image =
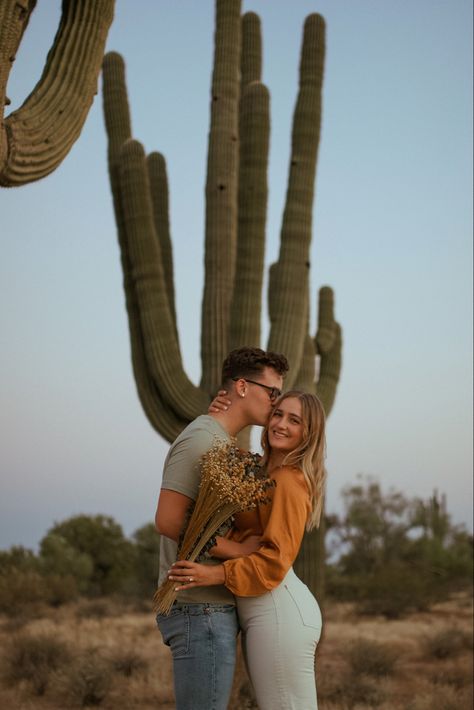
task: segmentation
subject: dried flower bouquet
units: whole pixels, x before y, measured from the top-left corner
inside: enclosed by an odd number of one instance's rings
[[[259,503],[268,503],[268,489],[274,485],[274,481],[266,476],[260,464],[260,456],[239,449],[234,442],[217,441],[201,459],[201,480],[198,496],[178,548],[178,559],[196,561],[200,555],[215,544],[214,536],[230,521],[235,513],[252,509]],[[153,599],[155,611],[162,614],[168,614],[177,596],[175,589],[176,582],[165,580],[156,591]]]

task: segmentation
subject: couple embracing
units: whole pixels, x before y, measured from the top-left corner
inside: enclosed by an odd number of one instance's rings
[[[160,582],[168,578],[176,583],[177,599],[168,615],[159,614],[156,619],[164,641],[172,651],[177,710],[227,710],[235,666],[237,634],[241,631],[244,657],[260,710],[316,710],[317,702],[314,669],[314,655],[321,631],[321,614],[316,600],[292,570],[305,531],[319,524],[322,509],[325,478],[324,460],[325,422],[322,405],[315,395],[295,391],[281,392],[288,364],[284,355],[246,347],[230,352],[223,364],[222,385],[228,399],[217,398],[210,406],[209,414],[200,416],[186,427],[171,446],[164,465],[162,486],[156,513],[156,526],[161,535],[160,564]],[[263,464],[269,477],[275,481],[269,501],[249,511],[236,514],[231,534],[216,538],[206,564],[184,561],[176,562],[177,544],[190,507],[198,495],[201,459],[217,440],[229,441],[248,425],[262,425]]]

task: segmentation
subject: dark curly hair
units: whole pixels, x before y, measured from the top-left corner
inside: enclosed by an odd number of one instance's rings
[[[269,367],[273,369],[280,375],[284,377],[289,369],[288,361],[284,355],[268,351],[253,347],[241,347],[230,352],[224,361],[222,369],[222,383],[223,385],[236,378],[257,377],[262,374],[264,368]]]

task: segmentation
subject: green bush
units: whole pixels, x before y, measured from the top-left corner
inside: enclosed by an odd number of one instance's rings
[[[397,491],[383,492],[376,481],[370,479],[346,488],[342,492],[345,509],[343,517],[333,516],[329,537],[337,560],[327,569],[327,593],[335,599],[357,601],[363,613],[384,615],[388,618],[397,618],[410,611],[425,611],[434,603],[448,598],[452,592],[472,586],[473,564],[473,540],[471,535],[461,527],[452,525],[446,509],[446,498],[435,493],[428,501],[410,500]]]
[[[55,524],[41,544],[46,543],[46,538],[52,538],[57,546],[59,538],[63,547],[60,551],[60,558],[72,554],[76,570],[82,570],[81,574],[85,575],[86,565],[92,563],[92,568],[88,577],[83,579],[87,584],[87,593],[94,595],[104,595],[122,592],[129,584],[134,572],[134,558],[135,554],[133,544],[125,538],[121,526],[110,517],[101,515],[92,516],[78,515],[59,523]]]

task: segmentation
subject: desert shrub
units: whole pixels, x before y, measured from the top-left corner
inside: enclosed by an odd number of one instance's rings
[[[133,649],[121,649],[113,654],[109,659],[114,670],[122,674],[127,677],[129,677],[136,673],[148,669],[148,664],[147,660]]]
[[[14,684],[24,680],[28,681],[36,695],[43,695],[49,683],[51,673],[57,670],[70,659],[70,652],[67,644],[51,634],[35,635],[23,633],[11,638],[9,646],[5,655],[4,679],[7,683]]]
[[[25,613],[30,616],[36,613],[39,605],[48,601],[48,590],[44,578],[38,572],[31,570],[22,570],[13,567],[0,574],[0,611],[11,616],[17,616]]]
[[[428,657],[442,660],[452,658],[458,655],[464,650],[472,647],[472,638],[463,630],[455,628],[445,628],[426,636],[421,641],[422,647]]]
[[[34,552],[22,546],[14,546],[7,550],[0,550],[0,570],[5,573],[14,569],[25,572],[30,571],[38,571],[39,567],[38,559],[35,555]]]
[[[451,686],[457,689],[469,688],[473,683],[473,676],[472,659],[469,659],[469,663],[460,663],[458,661],[451,664],[438,667],[431,677],[431,681],[436,685],[438,684],[447,686]]]
[[[238,697],[238,706],[239,710],[258,710],[258,706],[253,689],[251,684],[248,680],[244,680],[239,688]]]
[[[362,638],[352,643],[347,652],[346,657],[352,672],[356,675],[361,674],[378,677],[391,675],[394,671],[397,658],[396,652],[388,645],[379,643],[371,640]]]
[[[381,615],[391,619],[397,619],[409,612],[416,611],[426,611],[432,603],[438,599],[436,583],[431,577],[422,573],[414,567],[403,562],[392,562],[380,569],[359,579],[358,600],[359,613],[371,615]]]
[[[382,704],[386,698],[386,694],[380,683],[364,674],[346,673],[318,673],[317,687],[318,697],[319,701],[325,701],[333,703],[337,706],[348,710],[352,710],[360,705],[372,707],[376,707]]]
[[[91,618],[100,619],[115,615],[114,614],[114,609],[110,600],[106,599],[96,599],[92,600],[82,600],[76,610],[76,617],[79,619],[84,619]]]
[[[109,663],[94,650],[90,649],[77,657],[61,674],[57,681],[57,690],[66,703],[65,707],[83,707],[100,705],[107,696],[112,681],[112,671]]]
[[[57,607],[73,600],[77,598],[79,592],[76,580],[73,576],[69,575],[62,576],[58,574],[50,574],[44,577],[45,593],[47,603],[51,606]]]
[[[437,685],[433,689],[415,697],[407,706],[407,710],[463,710],[472,707],[472,697],[469,690],[459,690],[450,686],[441,686]]]

